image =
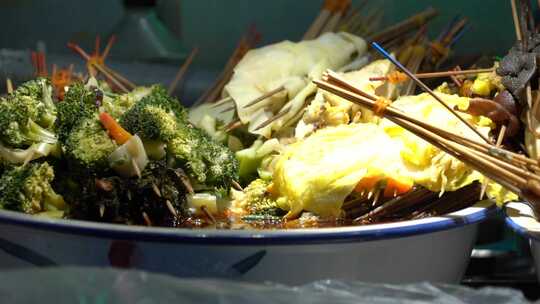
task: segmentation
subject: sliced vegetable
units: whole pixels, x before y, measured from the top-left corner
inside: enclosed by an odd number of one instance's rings
[[[196,213],[200,214],[203,212],[201,208],[205,208],[208,212],[212,214],[216,214],[218,210],[217,205],[217,196],[207,193],[196,193],[192,195],[188,195],[188,208],[192,208],[195,209]]]
[[[99,114],[99,118],[104,127],[108,132],[111,137],[117,142],[117,144],[121,145],[127,142],[132,136],[129,132],[124,129],[112,116],[105,112]]]
[[[126,142],[112,153],[109,158],[109,164],[118,174],[125,177],[140,176],[149,161],[147,154],[141,139],[136,135],[134,135]]]

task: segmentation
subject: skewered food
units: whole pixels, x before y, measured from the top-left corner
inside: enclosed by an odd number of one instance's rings
[[[342,68],[354,59],[363,55],[366,51],[366,44],[363,39],[346,33],[326,33],[314,40],[303,41],[296,43],[286,41],[249,51],[236,67],[232,79],[224,88],[224,97],[231,97],[235,103],[238,115],[242,122],[249,125],[249,131],[269,138],[273,131],[277,131],[300,112],[306,102],[306,98],[317,90],[311,82],[312,79],[319,78],[324,70],[328,68],[337,69]],[[278,111],[284,113],[282,117],[262,129],[256,130],[260,124],[275,115]],[[248,105],[254,100],[266,93],[277,89],[282,88],[279,92],[254,105]]]

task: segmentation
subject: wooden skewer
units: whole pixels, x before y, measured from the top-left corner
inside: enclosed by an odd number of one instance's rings
[[[499,134],[497,138],[496,146],[499,147],[500,147],[504,138],[506,130],[506,126],[504,125],[503,125],[500,130]],[[490,182],[489,179],[486,179],[484,183],[482,185],[479,198],[480,200],[483,199],[484,196],[486,192],[488,183]]]
[[[398,61],[395,59],[379,45],[374,42],[372,46],[401,70],[406,74],[418,85],[426,92],[430,94],[434,98],[449,111],[456,117],[469,127],[470,129],[478,135],[485,141],[488,143],[490,142],[488,138],[480,132],[447,104],[426,85],[413,74]]]
[[[286,88],[282,85],[277,88],[270,91],[258,97],[244,106],[243,108],[247,108],[252,106],[280,92],[285,90]]]
[[[516,38],[518,41],[522,41],[522,36],[519,19],[517,11],[516,0],[511,0],[512,15],[514,23]]]
[[[13,85],[13,84],[10,78],[6,78],[6,83],[7,93],[9,94],[13,93],[14,90]]]
[[[168,209],[171,214],[175,217],[177,217],[177,212],[174,207],[170,201],[171,200],[166,200],[165,202]]]
[[[198,48],[196,46],[191,52],[179,69],[174,79],[169,86],[168,91],[169,96],[173,93],[181,79],[182,79],[189,67],[193,61],[198,52]]]
[[[233,180],[231,183],[232,185],[236,190],[243,191],[243,189],[241,185],[237,182]]]
[[[154,183],[152,183],[152,188],[154,192],[158,197],[162,197],[161,191],[160,190],[156,184]]]
[[[233,106],[223,109],[225,110],[220,111],[220,113],[224,113],[236,110],[236,108],[233,104]]]
[[[283,109],[277,114],[264,122],[257,126],[254,130],[255,131],[259,130],[269,125],[278,119],[279,119],[287,114],[288,114],[289,110],[290,110],[288,106],[287,109]]]
[[[419,121],[389,106],[388,106],[384,112],[392,115],[387,115],[387,118],[393,121],[398,120],[398,124],[403,126],[403,123],[410,127],[404,127],[407,129],[414,128],[415,130],[419,129],[423,132],[430,132],[446,140],[443,136],[447,135],[449,133],[443,130]],[[510,174],[521,174],[528,178],[533,178],[540,181],[540,177],[525,170],[515,165],[506,162],[482,151],[474,150],[474,146],[471,146],[466,148],[469,149],[466,154],[485,159],[490,159],[489,166],[497,165],[497,168],[503,168]],[[364,106],[370,107],[374,107],[375,103],[359,95],[353,95],[356,94],[331,84],[315,80],[314,82],[320,87],[337,95]],[[461,143],[456,144],[461,148]],[[430,128],[425,128],[426,124]]]
[[[316,38],[320,33],[322,28],[332,14],[333,6],[332,0],[325,0],[323,7],[319,14],[303,36],[302,40],[310,40]]]
[[[102,54],[101,55],[102,60],[105,60],[108,56],[109,53],[112,46],[116,40],[116,36],[114,35],[112,35],[109,39]]]
[[[94,63],[91,65],[96,68],[99,72],[103,73],[106,77],[108,79],[121,89],[122,91],[126,93],[130,91],[119,81],[102,66],[100,64]]]
[[[99,209],[100,217],[103,218],[105,211],[105,205],[101,204],[100,203]]]
[[[242,121],[238,119],[239,120],[235,120],[226,125],[223,129],[223,131],[227,133],[233,130],[242,126],[243,125]]]
[[[142,214],[143,219],[145,222],[147,226],[153,226],[152,223],[152,222],[149,217],[147,213],[143,211]]]
[[[137,163],[133,157],[131,160],[131,162],[133,167],[137,176],[139,177],[137,178],[141,178],[142,176],[141,171]]]
[[[401,111],[390,106],[385,109],[386,111],[400,118],[408,120],[420,126],[429,130],[443,135],[461,143],[472,146],[476,149],[484,153],[504,160],[516,162],[520,165],[538,166],[538,161],[526,157],[520,154],[498,148],[489,143],[479,142],[472,139],[455,134],[442,129],[437,128],[424,122],[407,115]],[[370,95],[354,87],[342,78],[337,73],[326,73],[322,78],[331,78],[330,86],[333,80],[340,85],[365,98],[364,102],[359,104],[367,107],[372,108],[376,99],[367,97],[365,97]],[[321,86],[320,81],[314,81],[317,85]],[[334,87],[330,87],[330,89],[336,88],[335,85]],[[328,88],[327,84],[324,85]]]
[[[212,105],[211,108],[216,108],[220,106],[228,103],[233,101],[233,98],[230,96],[224,98],[220,100],[219,100]]]
[[[392,26],[367,38],[368,41],[373,41],[386,42],[403,35],[405,33],[416,28],[418,28],[426,23],[430,19],[434,17],[438,13],[435,9],[430,7],[428,9],[408,18],[407,19]]]
[[[486,69],[462,70],[445,71],[443,72],[419,73],[413,75],[420,79],[429,78],[433,78],[453,76],[462,75],[476,74],[493,72],[496,69],[492,68]],[[370,77],[369,80],[372,81],[385,81],[389,79],[389,76],[383,76],[381,77]],[[404,73],[397,71],[396,74],[397,78],[401,76],[401,74],[403,78],[408,76]]]
[[[105,65],[102,66],[102,67],[115,77],[126,85],[131,89],[135,89],[136,87],[136,85],[130,81],[125,77],[120,74],[111,68]]]
[[[215,225],[216,221],[213,215],[210,213],[205,205],[202,205],[200,208],[208,219],[210,220],[213,225],[214,223]]]
[[[484,154],[481,154],[469,148],[446,139],[440,136],[404,119],[399,118],[392,115],[385,116],[392,121],[426,140],[442,150],[464,161],[472,167],[483,173],[487,176],[513,191],[519,191],[528,187],[526,179],[506,170],[499,166],[494,164],[494,158]],[[370,103],[370,101],[354,93],[338,87],[329,83],[315,81],[321,88],[354,102],[357,101],[364,105]],[[384,113],[390,113],[389,111]]]
[[[320,34],[322,34],[328,32],[334,32],[339,24],[340,21],[347,10],[350,6],[350,0],[337,0],[336,3],[333,13],[328,20],[322,29],[321,28]]]

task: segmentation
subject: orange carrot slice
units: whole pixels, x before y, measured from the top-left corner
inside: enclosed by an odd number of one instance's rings
[[[100,121],[111,137],[115,140],[117,144],[121,145],[128,141],[132,136],[129,132],[124,129],[112,116],[105,112],[101,112],[99,116]]]

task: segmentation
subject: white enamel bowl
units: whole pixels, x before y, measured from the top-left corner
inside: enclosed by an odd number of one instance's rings
[[[47,219],[6,211],[0,211],[0,269],[23,267],[66,265],[128,267],[170,274],[182,277],[213,277],[230,278],[251,281],[270,281],[288,284],[298,284],[329,278],[393,283],[427,281],[453,283],[458,283],[465,271],[476,237],[478,224],[498,210],[490,201],[485,201],[446,216],[394,223],[349,227],[313,229],[261,231],[253,230],[232,231],[228,230],[198,230],[140,227],[67,220]]]
[[[508,203],[505,208],[506,218],[506,223],[516,232],[529,240],[531,248],[531,252],[535,261],[536,268],[539,281],[540,281],[540,223],[534,218],[532,209],[528,204],[520,203]]]

